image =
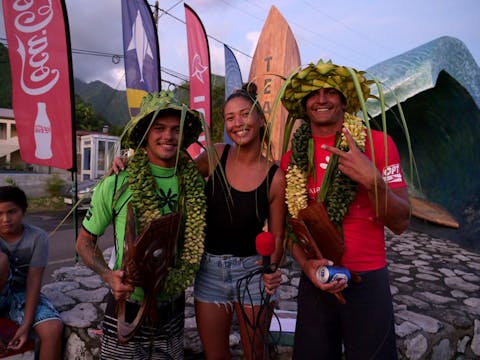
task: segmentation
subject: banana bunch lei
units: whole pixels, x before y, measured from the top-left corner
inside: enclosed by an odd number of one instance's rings
[[[191,284],[199,267],[204,250],[204,243],[206,220],[206,197],[204,193],[204,180],[198,172],[196,165],[191,161],[186,153],[180,153],[177,171],[181,193],[178,204],[179,208],[183,214],[185,221],[183,232],[184,236],[184,241],[179,260],[174,267],[170,269],[165,282],[161,296],[162,299],[168,299],[180,293]],[[145,149],[138,150],[130,161],[127,169],[130,189],[132,193],[132,204],[135,208],[137,223],[140,230],[150,221],[162,216],[160,208],[160,200],[157,194],[157,187],[151,171]]]
[[[307,207],[307,177],[315,171],[313,163],[313,141],[309,122],[303,122],[296,132],[292,141],[292,155],[286,176],[287,185],[286,190],[286,199],[289,215],[293,217],[298,217],[298,212]],[[317,201],[324,201],[330,220],[339,228],[341,228],[343,219],[348,209],[356,194],[357,184],[338,170],[337,166],[338,162],[338,156],[332,155],[329,161],[322,183],[319,195]],[[345,113],[344,122],[343,126],[350,132],[360,150],[364,152],[366,137],[366,129],[361,118],[354,116],[349,113]],[[345,136],[341,133],[336,142],[336,146],[343,151],[348,151],[349,148]]]

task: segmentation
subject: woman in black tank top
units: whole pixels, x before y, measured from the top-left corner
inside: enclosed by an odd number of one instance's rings
[[[265,334],[269,327],[273,306],[263,307],[261,319],[256,318],[266,294],[268,299],[273,295],[281,280],[281,271],[277,269],[271,274],[265,274],[248,289],[252,291],[260,289],[259,281],[263,290],[251,297],[256,299],[251,303],[242,302],[238,295],[243,289],[237,289],[236,280],[260,267],[256,263],[260,259],[256,252],[255,244],[256,236],[262,232],[266,222],[275,240],[275,249],[269,259],[272,264],[279,264],[282,258],[285,215],[285,178],[282,170],[263,154],[270,154],[268,147],[269,141],[265,118],[256,98],[256,86],[250,83],[246,88],[233,93],[226,101],[223,109],[226,131],[233,145],[215,144],[219,157],[211,170],[205,153],[196,158],[199,169],[208,179],[206,192],[207,196],[207,228],[205,244],[205,255],[195,281],[195,307],[197,324],[206,359],[230,359],[229,337],[234,311],[237,315],[244,354],[247,359],[259,359],[268,358]],[[249,324],[259,323],[255,333]]]
[[[286,209],[285,200],[285,177],[283,172],[272,160],[270,155],[268,130],[263,112],[256,99],[256,85],[250,82],[246,88],[235,92],[225,102],[223,110],[226,132],[232,141],[232,145],[216,144],[215,149],[218,155],[212,167],[205,151],[195,159],[199,170],[208,179],[206,191],[207,199],[207,225],[204,256],[194,284],[195,307],[197,324],[206,359],[230,359],[229,337],[233,314],[237,315],[244,354],[247,359],[267,359],[267,334],[273,309],[270,305],[270,297],[275,298],[275,292],[281,281],[281,272],[276,266],[271,274],[262,273],[262,257],[256,253],[256,239],[266,225],[274,240],[274,250],[269,257],[265,256],[271,265],[278,265],[283,257],[283,240]],[[116,173],[125,167],[121,159],[116,157],[112,169]],[[247,277],[250,281],[246,288],[246,282],[237,281]]]

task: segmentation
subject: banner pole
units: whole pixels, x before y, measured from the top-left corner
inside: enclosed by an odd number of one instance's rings
[[[71,135],[72,139],[72,166],[71,170],[74,193],[74,197],[73,201],[74,207],[73,217],[74,227],[74,250],[76,247],[76,242],[78,235],[78,207],[77,205],[78,201],[77,160],[77,143],[76,130],[77,124],[75,112],[75,94],[73,72],[73,67],[71,45],[68,16],[65,0],[60,1],[62,9],[64,22],[68,63],[68,71],[70,90],[71,125],[72,133]],[[74,252],[74,259],[76,263],[80,260],[76,250]]]

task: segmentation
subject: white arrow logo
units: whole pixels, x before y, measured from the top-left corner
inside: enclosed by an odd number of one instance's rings
[[[146,34],[144,30],[142,19],[138,10],[137,15],[132,27],[132,37],[128,46],[127,51],[135,48],[140,70],[141,80],[144,83],[143,64],[145,60],[148,55],[153,59],[153,55]]]

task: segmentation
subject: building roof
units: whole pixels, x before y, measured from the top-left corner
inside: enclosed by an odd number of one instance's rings
[[[0,118],[10,119],[14,119],[14,114],[12,109],[2,108],[0,108]]]

